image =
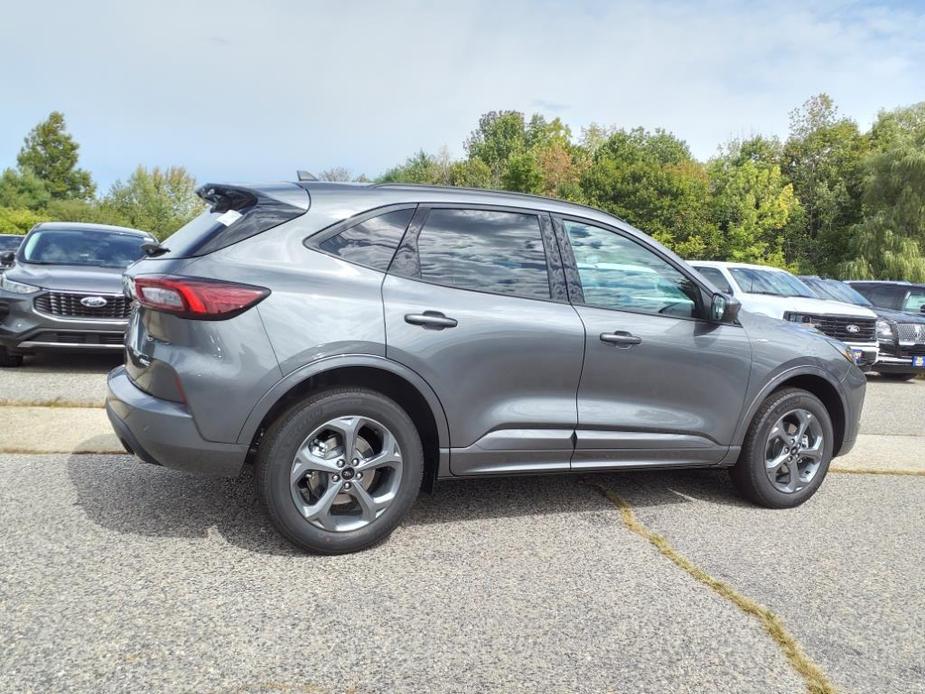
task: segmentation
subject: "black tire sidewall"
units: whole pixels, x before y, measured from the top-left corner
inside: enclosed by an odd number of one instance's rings
[[[420,487],[423,470],[423,454],[420,439],[412,420],[395,402],[375,392],[352,389],[348,391],[332,391],[320,394],[292,408],[267,431],[261,444],[257,462],[258,488],[273,523],[284,536],[299,547],[313,552],[330,554],[355,551],[375,544],[386,538],[400,522],[415,501]],[[330,419],[349,415],[365,416],[377,421],[390,430],[397,440],[402,454],[402,477],[396,497],[380,517],[363,528],[347,532],[327,531],[310,524],[299,512],[292,500],[289,479],[292,462],[297,448],[314,429]]]
[[[829,413],[822,402],[808,391],[792,389],[771,396],[767,404],[760,409],[750,428],[743,450],[743,455],[732,471],[738,487],[753,501],[769,508],[790,508],[800,505],[814,495],[826,477],[834,449],[834,430]],[[783,492],[775,488],[766,472],[765,454],[768,436],[772,427],[785,413],[799,408],[807,410],[815,416],[822,426],[824,439],[824,452],[823,459],[812,481],[799,491],[792,493]]]

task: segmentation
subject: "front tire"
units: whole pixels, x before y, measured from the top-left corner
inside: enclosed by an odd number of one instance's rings
[[[771,394],[754,415],[743,445],[739,459],[731,471],[733,483],[741,495],[756,504],[770,508],[791,508],[803,503],[816,493],[826,474],[834,451],[834,432],[829,413],[821,401],[808,391],[796,388],[786,388]]]
[[[357,388],[344,388],[321,392],[294,406],[268,428],[259,447],[256,466],[258,491],[274,526],[289,541],[307,551],[324,554],[348,553],[367,548],[385,539],[404,518],[417,497],[423,473],[423,453],[420,438],[413,422],[404,410],[392,400],[375,391]]]
[[[23,359],[22,355],[16,354],[12,354],[4,347],[0,346],[0,368],[18,367],[22,365]]]

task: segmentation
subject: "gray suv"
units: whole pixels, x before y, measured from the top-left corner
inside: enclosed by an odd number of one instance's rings
[[[65,222],[40,223],[32,228],[15,250],[0,252],[0,263],[9,268],[0,277],[0,367],[14,367],[22,364],[23,354],[50,350],[109,351],[118,353],[122,348],[130,305],[122,286],[122,274],[127,266],[143,255],[142,245],[156,242],[150,234],[138,230],[107,225]]]
[[[746,313],[675,255],[621,220],[591,208],[527,195],[433,187],[302,182],[254,188],[208,184],[198,191],[211,208],[126,271],[126,284],[135,304],[126,338],[127,362],[109,375],[107,410],[124,445],[146,462],[195,472],[235,476],[249,460],[255,462],[258,488],[274,525],[287,539],[307,550],[331,554],[359,550],[385,538],[404,517],[420,491],[441,480],[502,475],[651,468],[728,467],[739,491],[757,504],[777,508],[797,506],[818,490],[832,457],[848,452],[855,441],[866,381],[843,344],[799,325]]]

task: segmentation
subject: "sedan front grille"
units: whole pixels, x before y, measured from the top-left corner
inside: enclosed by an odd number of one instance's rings
[[[128,298],[123,295],[57,292],[48,292],[35,298],[34,303],[36,310],[49,315],[74,318],[101,319],[126,319],[130,313],[131,304]],[[102,302],[106,302],[101,305],[94,305]]]
[[[897,333],[900,344],[909,345],[925,345],[925,324],[903,323],[897,324]]]

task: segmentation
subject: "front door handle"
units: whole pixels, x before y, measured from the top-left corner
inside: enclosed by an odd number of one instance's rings
[[[452,328],[458,326],[458,321],[438,311],[426,311],[420,314],[406,314],[404,318],[405,322],[414,325],[418,325],[428,329],[432,329],[441,330],[447,328]]]
[[[600,340],[607,343],[613,344],[619,347],[626,348],[642,343],[642,338],[631,334],[625,331],[616,331],[612,333],[604,333],[600,334]]]

